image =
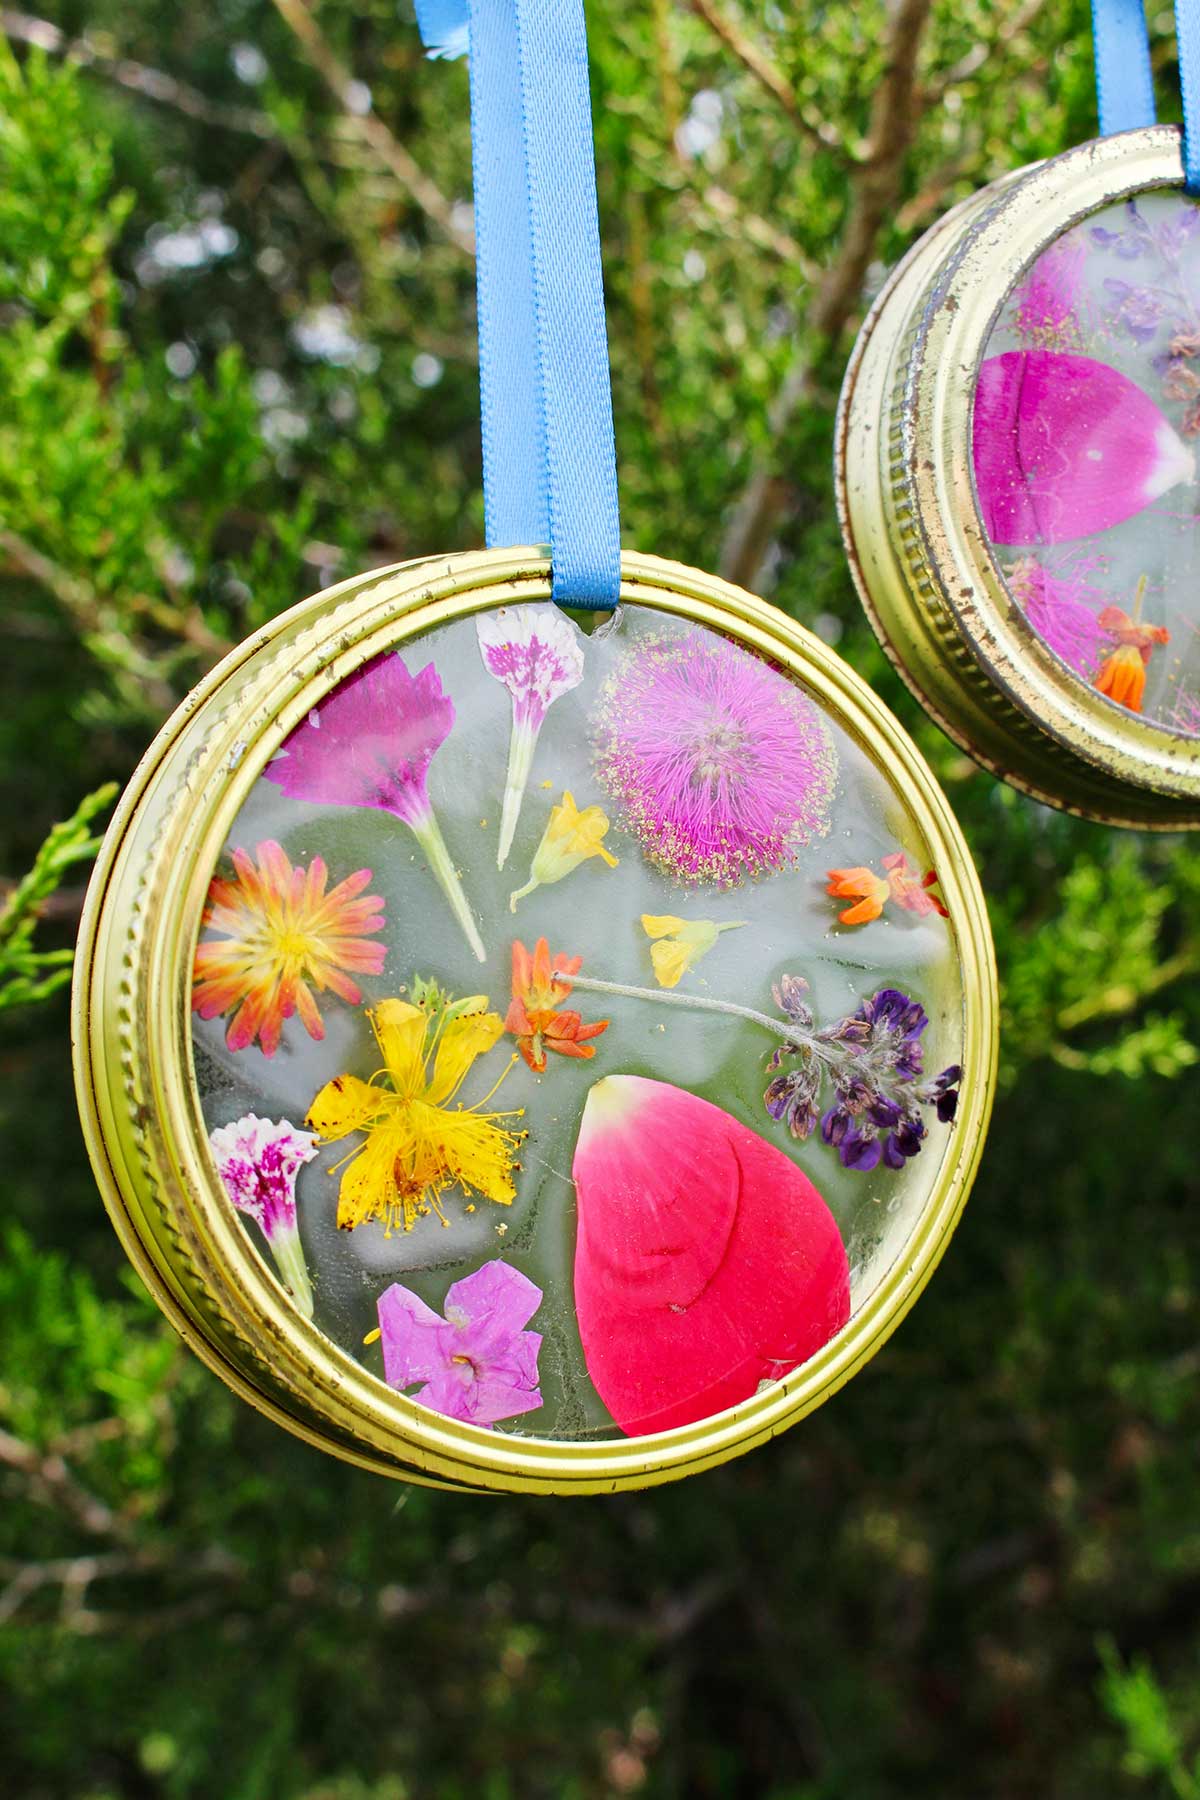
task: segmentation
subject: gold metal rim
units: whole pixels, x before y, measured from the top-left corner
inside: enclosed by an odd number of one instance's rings
[[[1083,145],[1032,170],[979,220],[942,283],[923,338],[916,397],[918,442],[912,475],[918,520],[935,565],[947,573],[946,600],[986,676],[1013,699],[1036,725],[1075,755],[1116,777],[1181,801],[1200,799],[1200,741],[1156,725],[1064,674],[1064,667],[1013,601],[982,526],[975,493],[969,427],[978,372],[995,319],[1009,292],[1041,252],[1071,226],[1107,204],[1151,189],[1183,185],[1179,132],[1174,127],[1154,127]]]
[[[388,1389],[293,1309],[224,1197],[212,1166],[192,1069],[189,1005],[191,966],[207,884],[233,822],[260,769],[307,711],[360,663],[403,638],[493,605],[549,596],[549,560],[538,550],[504,550],[433,559],[371,573],[304,601],[227,659],[168,723],[136,774],[105,843],[85,908],[74,997],[76,1080],[89,1151],[121,1240],[161,1305],[207,1362],[237,1391],[308,1441],[382,1472],[479,1489],[582,1493],[649,1485],[721,1462],[775,1434],[829,1397],[882,1345],[926,1285],[961,1211],[982,1150],[993,1094],[996,1058],[996,980],[986,909],[969,851],[942,792],[911,741],[861,680],[822,643],[765,603],[719,579],[657,558],[627,554],[622,561],[622,598],[703,622],[767,654],[803,682],[880,767],[899,780],[937,868],[956,933],[964,993],[962,1105],[953,1143],[923,1215],[891,1268],[834,1342],[774,1388],[712,1418],[653,1438],[577,1443],[496,1434],[444,1419]]]
[[[869,317],[848,371],[839,414],[838,499],[848,555],[864,607],[888,655],[921,704],[962,748],[1003,779],[1049,804],[1112,824],[1170,831],[1200,824],[1200,742],[1124,710],[1077,679],[1031,627],[1009,592],[979,517],[970,449],[972,408],[979,366],[1000,308],[1038,254],[1074,223],[1116,199],[1182,182],[1178,130],[1156,127],[1089,144],[1005,178],[946,215],[899,266]]]

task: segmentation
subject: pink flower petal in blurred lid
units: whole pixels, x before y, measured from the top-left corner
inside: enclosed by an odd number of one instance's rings
[[[1087,357],[1034,350],[1006,352],[983,362],[975,394],[973,440],[975,475],[984,528],[995,543],[1008,546],[1066,542],[1104,531],[1139,512],[1177,484],[1195,480],[1194,458],[1152,399],[1118,370]]]

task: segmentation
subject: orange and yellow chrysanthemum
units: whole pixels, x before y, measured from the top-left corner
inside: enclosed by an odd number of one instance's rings
[[[532,955],[519,939],[512,946],[512,999],[505,1021],[505,1029],[516,1037],[518,1050],[530,1068],[539,1073],[545,1071],[547,1050],[573,1058],[590,1059],[596,1053],[589,1040],[606,1031],[609,1020],[585,1024],[577,1010],[558,1010],[561,1002],[571,994],[571,977],[577,973],[583,959],[556,953],[552,960],[545,937],[539,938]]]
[[[481,1112],[491,1093],[471,1107],[451,1104],[477,1057],[493,1048],[505,1029],[498,1014],[486,1011],[486,998],[446,1005],[438,995],[433,1005],[419,1006],[393,998],[368,1013],[385,1066],[369,1083],[349,1074],[336,1077],[315,1096],[307,1120],[322,1140],[333,1141],[359,1131],[367,1138],[342,1167],[336,1224],[346,1230],[377,1218],[389,1235],[398,1227],[409,1231],[420,1217],[433,1213],[448,1226],[440,1196],[453,1186],[506,1206],[514,1200],[514,1157],[523,1135],[499,1123],[522,1115],[518,1112]]]
[[[387,948],[366,938],[384,926],[383,899],[361,892],[373,878],[370,869],[359,869],[327,893],[327,864],[316,856],[306,868],[293,865],[277,841],[258,843],[253,857],[240,847],[232,852],[233,878],[218,876],[211,882],[201,928],[217,935],[199,943],[194,963],[193,1010],[206,1020],[232,1013],[226,1032],[227,1047],[237,1052],[258,1041],[265,1056],[272,1056],[279,1045],[284,1021],[298,1013],[312,1039],[325,1037],[321,1014],[312,990],[333,992],[354,1006],[364,997],[351,975],[380,973]]]

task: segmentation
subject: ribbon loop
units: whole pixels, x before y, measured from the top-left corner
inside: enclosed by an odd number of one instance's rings
[[[1193,197],[1200,197],[1200,0],[1176,0],[1175,15],[1184,125],[1183,132],[1183,156],[1186,191]]]
[[[554,598],[562,604],[599,609],[617,604],[620,578],[619,514],[583,0],[416,0],[422,38],[432,55],[461,55],[469,39],[485,515],[488,546],[550,543]]]
[[[1093,33],[1100,135],[1105,136],[1154,124],[1156,118],[1148,35],[1143,0],[1092,0]]]

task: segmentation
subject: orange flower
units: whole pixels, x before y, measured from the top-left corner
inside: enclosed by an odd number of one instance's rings
[[[1141,712],[1146,682],[1146,664],[1138,649],[1131,645],[1121,645],[1100,665],[1094,684],[1098,691],[1131,710]]]
[[[539,938],[532,956],[520,940],[513,943],[512,999],[505,1022],[505,1029],[516,1037],[519,1051],[530,1068],[539,1073],[545,1070],[547,1050],[571,1057],[589,1059],[596,1053],[588,1041],[606,1031],[609,1020],[584,1024],[578,1011],[557,1011],[558,1003],[568,997],[572,989],[569,977],[578,972],[583,959],[558,953],[551,959],[546,938]]]
[[[243,848],[233,850],[234,878],[215,877],[210,886],[201,926],[220,935],[198,945],[194,966],[193,1010],[206,1020],[234,1011],[226,1032],[227,1047],[235,1051],[250,1047],[257,1037],[264,1055],[272,1056],[279,1045],[283,1022],[298,1012],[311,1038],[324,1038],[323,1021],[309,982],[320,992],[328,989],[354,1006],[364,997],[348,972],[379,974],[387,948],[360,935],[379,931],[384,923],[382,899],[361,893],[373,878],[370,869],[360,869],[326,894],[327,866],[319,856],[306,868],[294,867],[278,842],[269,839],[256,845],[256,861]]]
[[[902,851],[884,856],[881,863],[887,875],[878,875],[866,866],[827,871],[828,881],[827,892],[834,897],[854,899],[858,902],[839,914],[839,922],[849,925],[866,923],[879,917],[888,901],[892,901],[904,910],[923,915],[935,911],[944,917],[949,916],[943,902],[928,890],[939,880],[933,869],[920,879]]]
[[[827,871],[828,883],[827,892],[834,897],[856,899],[858,903],[838,914],[840,922],[851,926],[879,918],[891,892],[888,880],[875,874],[869,867],[860,866],[847,869],[834,869]]]
[[[1170,632],[1162,625],[1144,625],[1137,616],[1132,617],[1118,606],[1109,605],[1098,614],[1098,622],[1117,646],[1099,667],[1094,684],[1098,691],[1131,710],[1141,712],[1147,671],[1154,645],[1164,645],[1170,641]],[[1136,614],[1144,587],[1144,580],[1139,586],[1139,598],[1134,610]]]
[[[920,880],[902,851],[882,857],[882,866],[887,870],[890,896],[901,908],[921,916],[936,912],[943,917],[950,916],[941,898],[929,891],[939,881],[935,870],[930,869]]]

